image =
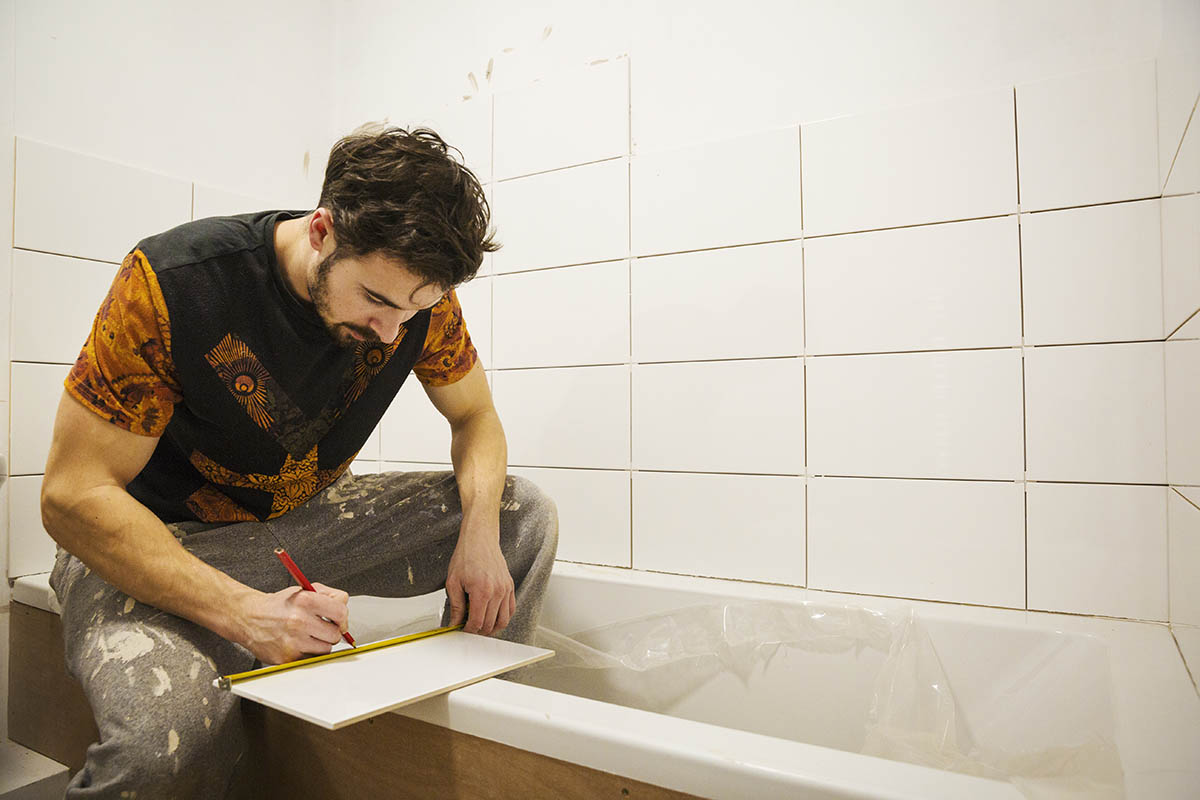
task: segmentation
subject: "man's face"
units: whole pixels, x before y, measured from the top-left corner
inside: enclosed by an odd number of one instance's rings
[[[376,254],[363,257],[336,257],[334,253],[320,262],[308,279],[308,288],[318,314],[324,322],[331,337],[341,346],[348,347],[362,341],[391,343],[397,337],[401,325],[420,311],[432,307],[445,294],[441,287],[425,283],[399,262]]]

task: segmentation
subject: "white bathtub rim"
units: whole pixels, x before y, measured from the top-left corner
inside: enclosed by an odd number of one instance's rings
[[[406,716],[572,763],[704,797],[795,797],[799,796],[871,800],[947,800],[968,796],[982,800],[1011,800],[1021,796],[1010,784],[946,772],[654,713],[496,679],[492,679],[398,710]]]

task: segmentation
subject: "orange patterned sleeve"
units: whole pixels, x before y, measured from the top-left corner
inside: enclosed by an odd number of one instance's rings
[[[463,320],[462,310],[455,291],[451,289],[431,310],[431,317],[423,351],[413,369],[419,380],[425,385],[440,386],[452,384],[463,378],[473,367],[479,359]]]
[[[155,437],[162,435],[182,394],[171,357],[170,325],[165,302],[155,274],[144,254],[136,249],[125,258],[94,320],[92,330],[65,383],[66,390],[89,410],[131,433]]]

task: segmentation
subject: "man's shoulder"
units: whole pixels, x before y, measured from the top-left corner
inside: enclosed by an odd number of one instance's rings
[[[226,258],[263,250],[267,243],[265,232],[271,218],[286,219],[303,212],[289,212],[270,210],[236,215],[210,217],[188,222],[141,240],[135,248],[143,253],[156,274],[189,266],[217,261]]]

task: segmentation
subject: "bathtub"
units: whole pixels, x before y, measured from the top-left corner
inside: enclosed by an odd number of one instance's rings
[[[1200,700],[1167,627],[1157,624],[872,597],[561,563],[555,566],[542,616],[542,626],[565,635],[682,609],[760,604],[806,613],[865,614],[892,621],[909,616],[920,623],[947,685],[936,688],[953,698],[960,724],[1017,746],[1024,737],[1074,742],[1081,731],[1111,748],[1118,784],[1075,795],[1163,799],[1200,797]],[[393,712],[552,758],[698,796],[718,798],[979,798],[1061,797],[1053,783],[1021,783],[862,754],[865,716],[887,654],[876,652],[815,653],[783,649],[749,675],[717,674],[656,711],[613,703],[605,671],[576,671],[576,685],[561,671],[533,672],[519,682],[495,678]],[[395,631],[400,617],[415,619],[440,610],[440,594],[400,601],[354,598],[350,617],[357,636]]]

